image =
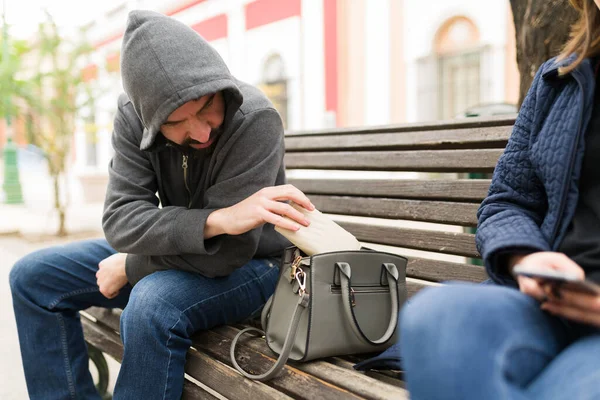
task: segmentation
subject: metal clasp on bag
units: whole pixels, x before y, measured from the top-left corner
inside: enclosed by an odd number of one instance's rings
[[[301,296],[306,292],[306,285],[305,287],[306,279],[306,275],[302,269],[298,267],[298,270],[295,275],[295,278],[298,283],[299,287],[298,293],[300,297]]]
[[[302,260],[302,256],[298,255],[294,260],[292,263],[291,268],[290,279],[293,280],[294,278],[298,278],[296,276],[296,272]]]

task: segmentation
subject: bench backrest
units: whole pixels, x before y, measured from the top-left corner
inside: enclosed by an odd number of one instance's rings
[[[288,172],[288,181],[306,193],[319,210],[333,215],[334,219],[368,247],[381,248],[401,254],[411,253],[408,266],[409,290],[411,294],[428,284],[454,279],[478,282],[486,278],[485,271],[477,262],[479,255],[475,247],[473,231],[477,223],[476,212],[490,185],[490,177],[511,133],[514,121],[512,117],[465,119],[443,122],[295,133],[286,135],[286,152],[285,161]],[[468,179],[476,176],[481,179]]]

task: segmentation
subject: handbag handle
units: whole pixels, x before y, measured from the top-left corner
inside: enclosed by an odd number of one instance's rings
[[[237,334],[233,340],[230,349],[230,355],[233,366],[245,377],[259,381],[266,381],[278,375],[285,365],[288,359],[295,340],[298,325],[303,312],[307,307],[311,298],[308,293],[304,292],[300,297],[293,314],[291,323],[287,332],[283,347],[277,360],[273,366],[266,372],[262,374],[252,374],[242,369],[237,362],[235,358],[235,347],[240,337],[247,332],[258,332],[261,336],[265,335],[264,331],[254,328],[248,328],[244,329]],[[271,303],[268,302],[264,309],[268,308],[270,310]],[[266,314],[263,310],[263,318],[266,318]],[[262,328],[266,328],[265,324]]]
[[[379,339],[373,340],[369,339],[360,327],[352,306],[351,291],[351,268],[349,264],[345,262],[338,262],[334,265],[339,269],[340,273],[341,286],[344,309],[346,316],[355,335],[364,342],[371,345],[379,345],[388,341],[393,335],[397,326],[399,309],[398,304],[398,280],[399,274],[396,266],[391,263],[383,263],[382,265],[385,270],[390,291],[391,312],[390,321],[387,330]]]

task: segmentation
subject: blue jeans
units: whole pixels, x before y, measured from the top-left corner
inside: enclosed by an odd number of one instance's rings
[[[10,282],[23,362],[30,399],[99,399],[88,368],[88,358],[78,311],[93,306],[112,308],[124,308],[121,318],[121,336],[124,346],[124,355],[114,393],[114,399],[180,399],[183,387],[186,353],[191,343],[190,336],[197,331],[241,321],[259,310],[274,291],[279,271],[277,259],[252,260],[225,278],[207,278],[197,274],[175,270],[159,271],[145,277],[132,287],[128,283],[114,299],[107,299],[99,292],[95,275],[100,261],[116,252],[103,240],[91,240],[40,250],[25,257],[16,263],[10,274]]]
[[[451,284],[443,287],[427,289],[416,295],[401,313],[401,336],[400,345],[407,386],[413,399],[600,399],[600,330],[587,325],[571,323],[542,311],[539,302],[515,289],[493,285]]]

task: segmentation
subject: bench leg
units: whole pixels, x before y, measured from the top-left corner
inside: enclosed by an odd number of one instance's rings
[[[109,378],[109,371],[107,362],[104,355],[100,350],[88,343],[87,343],[89,359],[96,367],[98,374],[98,381],[96,385],[96,388],[101,397],[106,400],[112,399],[111,393],[107,393]]]

